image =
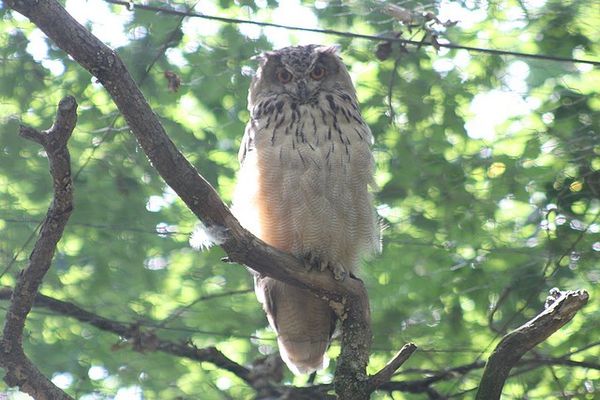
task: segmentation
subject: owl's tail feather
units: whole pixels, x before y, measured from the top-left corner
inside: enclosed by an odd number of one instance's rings
[[[326,340],[317,341],[285,339],[279,334],[278,341],[281,357],[288,367],[295,375],[304,374],[309,374],[315,371],[325,368],[328,364],[328,360],[324,353],[325,353],[329,345],[329,338]]]
[[[256,280],[256,290],[258,298],[262,302],[271,326],[276,330],[281,357],[294,374],[307,374],[324,368],[328,361],[325,353],[330,343],[335,326],[336,318],[334,313],[325,301],[318,299],[308,291],[291,286],[269,278],[261,278]]]

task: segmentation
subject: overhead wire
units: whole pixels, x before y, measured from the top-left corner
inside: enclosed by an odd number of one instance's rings
[[[218,16],[195,12],[179,10],[172,8],[139,4],[130,1],[118,0],[103,0],[108,3],[127,7],[131,11],[137,9],[163,13],[165,14],[197,18],[219,21],[226,23],[237,24],[247,24],[265,27],[270,27],[298,31],[317,33],[336,36],[369,40],[383,42],[393,42],[417,46],[428,46],[453,49],[461,49],[471,52],[527,58],[560,62],[567,62],[600,66],[600,60],[589,60],[585,59],[564,57],[545,54],[527,53],[508,50],[486,48],[456,44],[452,43],[415,40],[396,37],[390,37],[382,35],[372,35],[353,32],[297,26],[268,22]]]

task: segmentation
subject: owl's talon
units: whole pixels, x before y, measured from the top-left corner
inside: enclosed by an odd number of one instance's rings
[[[311,253],[307,253],[304,257],[304,264],[307,271],[313,270],[314,269],[323,271],[322,267],[323,268],[320,261],[317,256],[316,256]]]
[[[311,253],[306,253],[303,259],[304,263],[304,266],[307,271],[309,271],[313,269],[315,265],[314,260],[314,258]]]
[[[306,271],[311,271],[313,268],[314,267],[310,260],[304,259],[304,267]]]
[[[319,270],[322,272],[326,270],[328,268],[329,264],[325,261],[321,261],[317,264],[319,265]]]
[[[344,267],[340,264],[336,264],[334,265],[330,265],[329,267],[332,272],[333,275],[335,280],[342,281],[348,276],[348,273]]]

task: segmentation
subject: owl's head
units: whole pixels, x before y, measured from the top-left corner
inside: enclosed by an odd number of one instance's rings
[[[260,63],[256,74],[253,79],[248,97],[249,105],[255,104],[261,97],[287,95],[291,101],[300,104],[304,104],[316,101],[319,94],[325,92],[343,91],[355,98],[355,92],[348,72],[337,53],[337,47],[333,46],[311,45],[286,47],[281,49],[264,53],[257,57]]]

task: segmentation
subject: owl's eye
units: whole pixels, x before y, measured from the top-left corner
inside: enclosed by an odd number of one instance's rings
[[[288,70],[284,69],[280,69],[276,74],[277,78],[280,82],[284,84],[289,83],[292,79],[292,75]]]
[[[314,67],[310,74],[311,78],[315,80],[319,80],[323,78],[326,74],[326,69],[323,67],[319,65],[318,65]]]

